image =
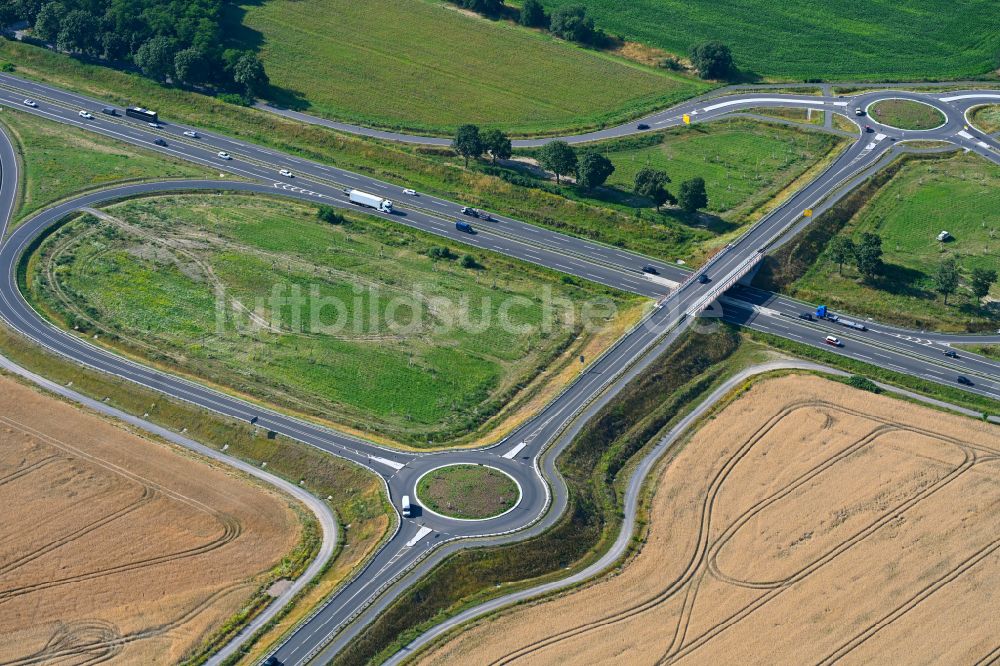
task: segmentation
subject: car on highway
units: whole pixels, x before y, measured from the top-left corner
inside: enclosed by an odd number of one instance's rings
[[[645,123],[640,123],[638,124],[637,125],[637,130],[646,130],[651,129],[649,125]]]
[[[708,283],[710,281],[707,275],[707,274],[702,273],[704,274],[699,275],[697,279],[699,283],[704,284]]]
[[[659,273],[655,266],[650,265],[646,265],[642,267],[642,272],[654,275],[658,275]]]
[[[220,159],[226,160],[230,160],[232,159],[230,155],[226,152],[225,151],[221,151],[217,153],[217,155]]]
[[[803,312],[798,315],[798,319],[799,318],[803,320],[812,321],[815,319],[811,313],[807,312]]]
[[[118,114],[116,109],[112,107],[104,107],[100,110],[103,114],[111,116],[117,116]]]
[[[197,131],[190,130],[188,130],[183,132],[184,135],[189,137],[192,138],[200,138],[200,136]]]
[[[276,657],[272,655],[263,662],[262,666],[283,666],[283,663]]]
[[[37,102],[34,101],[30,99],[25,99],[23,102],[24,105],[28,106],[33,108],[38,106]]]
[[[160,129],[161,127],[160,123],[154,122],[150,122],[146,124],[151,128],[156,129]]]
[[[93,115],[85,110],[82,110],[78,112],[79,116],[85,119],[93,119]]]
[[[414,189],[408,188],[401,192],[405,195],[414,196],[418,196],[416,191]]]
[[[836,337],[831,335],[832,336],[826,336],[825,343],[836,347],[843,347],[843,342]]]
[[[156,138],[153,142],[155,144],[162,147],[166,147],[168,145],[166,141],[164,139],[160,138]]]
[[[973,382],[967,377],[963,375],[959,375],[957,378],[957,383],[967,386],[974,386]]]
[[[865,111],[860,107],[856,107],[854,111],[855,115],[860,117],[865,115]]]
[[[949,357],[955,359],[959,358],[959,356],[954,350],[948,349],[943,352],[944,355]]]
[[[866,124],[864,129],[866,133],[872,133],[875,131],[874,130],[871,125],[867,124]]]
[[[475,232],[474,228],[467,222],[460,220],[455,221],[455,226],[457,230],[465,233],[474,234]]]
[[[282,169],[279,171],[279,175],[290,178],[294,177],[294,175],[290,170],[286,169]]]

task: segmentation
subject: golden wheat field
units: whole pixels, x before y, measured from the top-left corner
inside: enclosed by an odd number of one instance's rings
[[[761,381],[703,426],[663,469],[652,505],[647,543],[620,573],[554,599],[516,608],[478,624],[423,656],[421,664],[870,664],[977,664],[1000,658],[1000,428],[866,392],[813,376],[792,376]]]
[[[301,527],[289,501],[228,471],[163,445],[142,439],[109,422],[5,378],[0,378],[0,508],[0,664],[169,664],[176,663],[238,609],[258,586],[261,574],[271,568],[298,543]]]

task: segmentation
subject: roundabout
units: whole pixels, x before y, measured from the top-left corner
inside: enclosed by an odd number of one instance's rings
[[[895,129],[913,131],[928,131],[936,129],[947,123],[946,115],[935,107],[924,102],[912,99],[896,98],[884,98],[869,105],[867,111],[870,117],[885,126]]]
[[[416,482],[415,495],[420,508],[441,517],[456,520],[486,520],[501,516],[513,510],[520,503],[522,492],[520,484],[511,476],[498,468],[482,464],[451,464],[432,469],[424,473]]]

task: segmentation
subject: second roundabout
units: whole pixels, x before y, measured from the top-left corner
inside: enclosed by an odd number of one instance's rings
[[[429,470],[419,477],[415,485],[416,499],[421,509],[438,516],[459,520],[486,520],[504,515],[517,507],[522,497],[522,489],[516,479],[498,468],[486,464],[445,464]]]

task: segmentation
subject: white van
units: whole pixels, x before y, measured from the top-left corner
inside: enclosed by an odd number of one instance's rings
[[[408,495],[403,495],[401,502],[401,511],[403,517],[411,517],[411,505],[410,500]]]

